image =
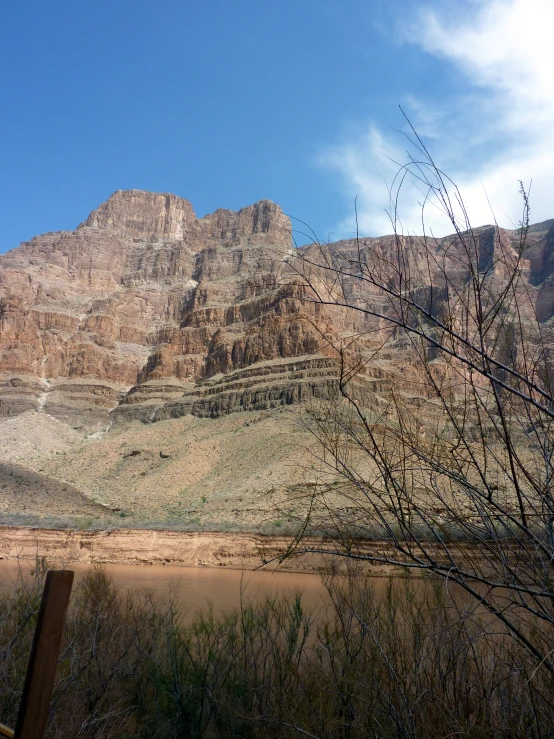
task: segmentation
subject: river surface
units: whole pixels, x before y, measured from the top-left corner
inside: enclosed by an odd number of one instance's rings
[[[165,601],[172,594],[180,606],[188,621],[192,620],[197,612],[204,609],[210,603],[218,614],[238,608],[242,597],[248,600],[263,600],[268,596],[301,592],[304,606],[308,609],[315,609],[320,612],[330,603],[328,595],[319,575],[283,572],[224,570],[219,569],[153,565],[149,566],[107,564],[102,566],[122,592],[148,589]],[[0,593],[12,589],[20,567],[24,574],[28,574],[32,563],[0,560]],[[75,571],[75,583],[79,582],[87,571],[92,569],[91,565],[71,564],[66,567]]]
[[[122,594],[131,591],[150,590],[163,604],[172,597],[181,611],[185,623],[190,623],[198,613],[211,605],[216,616],[238,609],[242,599],[246,601],[262,602],[269,596],[281,596],[301,593],[304,610],[311,613],[315,620],[331,613],[332,609],[330,597],[319,575],[293,572],[247,571],[227,569],[177,566],[103,564],[102,567]],[[34,566],[30,561],[0,560],[0,595],[12,590],[20,572],[26,577]],[[385,574],[370,577],[373,591],[378,598],[385,595],[390,579]],[[65,568],[75,571],[74,587],[95,566],[90,564],[72,563]],[[432,585],[431,581],[425,582],[415,577],[413,583],[417,593],[423,595]],[[447,591],[451,594],[458,589],[450,586]],[[400,585],[400,581],[394,578],[392,583]]]

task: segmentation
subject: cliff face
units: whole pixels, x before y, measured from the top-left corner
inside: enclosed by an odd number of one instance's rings
[[[221,209],[198,220],[189,202],[174,195],[118,190],[74,231],[43,234],[0,257],[0,416],[13,416],[34,408],[69,423],[91,429],[106,426],[110,420],[156,420],[190,413],[207,416],[293,403],[310,395],[324,394],[336,384],[337,370],[326,340],[368,328],[367,321],[348,313],[334,312],[302,300],[305,295],[290,266],[291,246],[290,223],[276,204],[265,200],[236,212]],[[554,312],[554,229],[549,221],[531,231],[524,267],[527,298],[546,322]],[[479,268],[491,270],[492,279],[503,282],[502,268],[494,266],[495,248],[515,255],[516,236],[506,231],[496,240],[493,228],[479,230]],[[426,271],[422,239],[407,239],[402,258],[411,262],[421,284],[422,300],[436,276]],[[398,260],[398,246],[392,236],[362,241],[362,250],[373,255],[375,270]],[[390,381],[390,368],[399,365],[399,356],[382,356],[367,369],[367,378],[375,389]],[[450,238],[439,241],[437,251],[445,267],[462,281],[466,278]],[[356,257],[358,244],[346,241],[328,247],[329,256]],[[355,281],[352,286],[354,300],[363,298]]]
[[[265,200],[236,212],[221,210],[197,220],[189,202],[176,196],[134,191],[117,191],[74,231],[43,234],[0,257],[0,415],[9,416],[35,408],[72,423],[101,426],[108,422],[108,413],[124,400],[132,386],[171,378],[170,398],[175,397],[175,388],[195,386],[201,380],[267,360],[315,353],[318,348],[317,332],[306,321],[293,286],[279,284],[284,260],[291,246],[290,223],[277,205]]]

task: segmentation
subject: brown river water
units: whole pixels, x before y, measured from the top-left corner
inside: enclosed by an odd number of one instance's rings
[[[306,608],[321,611],[329,602],[327,591],[318,575],[301,573],[227,570],[208,568],[151,565],[150,566],[107,564],[102,566],[122,592],[148,589],[164,600],[173,595],[189,622],[200,611],[212,603],[215,613],[221,613],[231,611],[239,606],[241,597],[247,600],[264,600],[267,596],[290,594],[301,591],[303,604]],[[0,564],[0,592],[10,590],[16,580],[19,568],[26,574],[31,568],[31,563],[2,560]],[[75,584],[93,567],[84,564],[69,564],[67,568],[75,571]]]
[[[215,613],[220,614],[231,611],[239,606],[241,599],[262,601],[268,596],[301,593],[304,608],[317,614],[322,614],[330,604],[329,597],[319,575],[289,572],[250,571],[180,566],[104,564],[103,568],[122,592],[148,589],[162,600],[167,600],[172,594],[181,608],[186,620],[190,622],[198,612],[212,604]],[[12,560],[0,560],[0,593],[12,589],[20,568],[24,574],[28,574],[32,566],[30,562],[19,562]],[[76,584],[93,565],[75,563],[66,567],[75,571]],[[384,592],[388,581],[387,577],[372,577],[372,583],[377,593]]]

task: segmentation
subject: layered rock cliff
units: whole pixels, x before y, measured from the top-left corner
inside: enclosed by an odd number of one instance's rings
[[[106,426],[109,413],[122,404],[128,413],[140,396],[150,405],[190,392],[206,379],[265,361],[318,353],[318,333],[307,321],[294,285],[282,283],[281,272],[291,246],[290,223],[277,205],[265,200],[236,212],[221,210],[197,220],[189,202],[176,196],[134,191],[117,191],[74,231],[43,234],[0,257],[0,414],[7,417],[34,408],[71,423],[92,427]],[[230,402],[210,404],[191,401],[190,407],[206,414],[223,412]],[[256,404],[265,404],[261,393]]]
[[[46,233],[0,257],[0,416],[9,417],[32,409],[87,429],[103,428],[113,421],[152,421],[184,415],[217,416],[239,410],[255,410],[293,403],[314,395],[324,395],[336,384],[338,368],[328,342],[372,330],[369,346],[379,345],[379,323],[347,312],[328,310],[309,301],[293,267],[290,222],[278,206],[266,199],[237,212],[222,210],[198,219],[188,201],[174,196],[133,190],[116,192],[72,232]],[[452,237],[436,241],[434,267],[430,270],[422,238],[412,237],[399,243],[392,237],[335,243],[325,248],[326,258],[357,261],[360,248],[372,265],[392,281],[399,261],[410,268],[424,301],[433,284],[434,299],[440,298],[440,270],[463,284],[467,270]],[[525,290],[521,298],[547,323],[554,313],[554,222],[533,226],[520,269]],[[488,270],[500,288],[507,276],[504,272],[517,251],[517,233],[485,227],[476,231],[478,270]],[[410,364],[400,342],[393,352],[382,352],[364,369],[369,388],[377,390],[391,382],[396,368]],[[371,286],[345,281],[353,301],[363,299],[360,289],[371,290]],[[312,246],[301,251],[308,259],[320,249]]]

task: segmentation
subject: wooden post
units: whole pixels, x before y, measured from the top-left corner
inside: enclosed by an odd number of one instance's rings
[[[43,739],[48,715],[67,610],[75,572],[66,570],[55,571],[51,570],[47,574],[25,681],[15,729],[15,739]]]

